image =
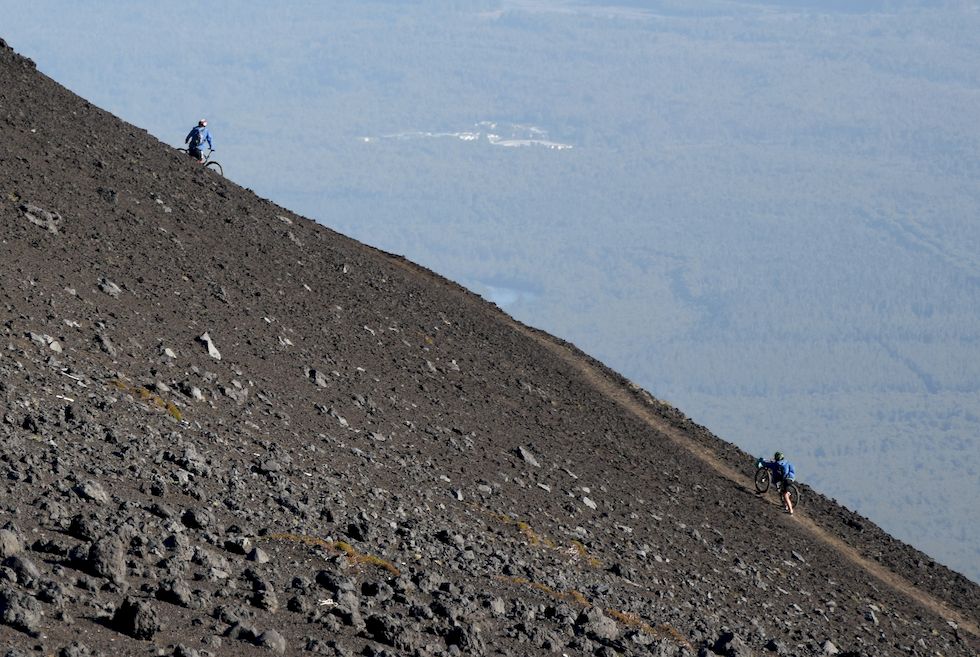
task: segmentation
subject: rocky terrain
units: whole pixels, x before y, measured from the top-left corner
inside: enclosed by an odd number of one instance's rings
[[[196,166],[157,139],[70,94],[0,42],[0,178],[2,349],[0,360],[0,655],[433,655],[976,655],[980,588],[811,489],[793,518],[750,487],[753,459],[562,341],[524,326],[462,288],[400,258],[351,241]]]

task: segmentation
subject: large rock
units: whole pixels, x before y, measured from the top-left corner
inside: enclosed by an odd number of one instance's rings
[[[517,452],[522,458],[525,462],[534,467],[539,468],[541,467],[540,463],[531,451],[523,446],[518,446]]]
[[[716,654],[728,657],[752,657],[753,653],[743,640],[731,630],[724,630],[715,643],[713,650]]]
[[[63,648],[57,653],[57,657],[92,657],[93,653],[85,644],[75,641]]]
[[[601,609],[597,607],[591,607],[581,612],[575,622],[576,629],[577,633],[582,633],[594,640],[603,641],[614,641],[619,637],[620,629],[615,620],[605,615]]]
[[[189,586],[183,580],[177,579],[169,579],[159,583],[156,593],[157,599],[183,607],[191,607],[194,597]]]
[[[94,575],[108,579],[118,585],[124,584],[126,579],[126,564],[125,559],[126,551],[120,539],[116,536],[110,535],[97,541],[90,547],[88,555],[88,569]]]
[[[102,486],[96,481],[89,480],[76,485],[74,488],[75,493],[84,499],[101,504],[107,504],[110,498]]]
[[[136,639],[145,640],[151,639],[161,628],[156,612],[148,601],[135,598],[130,596],[126,598],[117,609],[112,619],[112,624],[114,628],[123,633]]]
[[[25,203],[20,205],[19,209],[27,220],[31,223],[53,234],[59,234],[63,220],[60,214],[29,203]]]
[[[222,357],[213,340],[207,331],[198,338],[198,342],[205,346],[209,356],[216,360],[221,360]]]
[[[18,583],[29,588],[34,588],[37,584],[41,577],[41,573],[35,563],[25,556],[20,555],[4,559],[3,565],[11,570],[15,573]]]
[[[19,538],[15,532],[9,529],[0,529],[0,559],[3,559],[15,556],[20,553],[23,547]]]
[[[255,638],[254,642],[257,646],[266,648],[276,654],[282,655],[286,653],[287,643],[283,636],[277,631],[273,629],[269,629],[264,631]]]
[[[34,597],[9,589],[0,589],[0,622],[32,636],[38,635],[41,621],[41,605]]]

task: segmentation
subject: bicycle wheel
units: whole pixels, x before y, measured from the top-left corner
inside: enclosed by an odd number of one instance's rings
[[[757,492],[764,493],[769,489],[771,481],[770,471],[766,468],[758,468],[755,477],[755,485]]]
[[[223,177],[223,171],[222,167],[218,162],[214,161],[210,161],[206,163],[206,167],[216,172]]]
[[[787,488],[789,495],[790,500],[794,508],[794,509],[799,505],[800,499],[800,492],[798,488],[794,483],[790,483]]]

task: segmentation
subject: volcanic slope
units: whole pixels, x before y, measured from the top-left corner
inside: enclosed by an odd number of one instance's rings
[[[264,655],[752,655],[975,655],[979,587],[886,534],[866,520],[808,489],[799,517],[790,517],[748,487],[753,460],[562,341],[524,326],[462,288],[400,258],[371,249],[295,215],[191,163],[163,143],[69,93],[4,45],[0,50],[0,244],[4,349],[0,358],[0,645],[11,655]]]

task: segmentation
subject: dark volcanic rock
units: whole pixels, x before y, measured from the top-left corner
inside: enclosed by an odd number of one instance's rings
[[[0,586],[0,620],[4,624],[34,637],[39,633],[41,621],[41,605],[34,597]]]
[[[88,553],[88,569],[94,575],[105,578],[116,584],[124,584],[126,580],[126,551],[119,537],[110,535],[103,538],[93,543]]]
[[[269,629],[262,632],[255,639],[255,644],[260,647],[266,648],[276,654],[285,654],[287,649],[287,643],[284,637],[276,630]]]
[[[40,571],[33,561],[24,556],[14,556],[3,560],[3,566],[9,569],[15,574],[17,583],[29,589],[35,588],[41,576]]]
[[[620,628],[616,621],[606,616],[600,608],[596,607],[590,607],[579,614],[575,622],[576,630],[582,632],[591,639],[602,641],[612,641],[618,638],[620,632]]]
[[[62,89],[13,52],[0,47],[0,261],[0,524],[0,646],[26,654],[165,654],[219,657],[300,652],[328,655],[643,655],[748,654],[821,655],[829,636],[839,653],[975,656],[980,588],[808,488],[796,518],[783,516],[772,498],[752,493],[753,459],[561,340],[521,325],[475,295],[402,258],[372,249],[285,210],[200,167],[161,142]]]
[[[185,582],[177,579],[170,579],[161,582],[156,592],[157,599],[183,607],[190,607],[194,601],[194,597],[190,588]]]
[[[109,497],[101,484],[95,481],[88,480],[75,486],[74,491],[81,497],[87,500],[101,504],[105,504],[109,502]]]
[[[57,652],[57,657],[93,657],[94,653],[84,644],[76,641],[62,648]]]
[[[155,610],[148,601],[127,596],[115,612],[112,618],[112,625],[119,631],[133,638],[143,640],[151,639],[162,628]]]
[[[183,513],[181,520],[187,526],[194,529],[207,529],[211,527],[215,524],[214,514],[207,509],[189,509]]]
[[[713,646],[713,650],[716,654],[728,657],[752,657],[754,651],[737,635],[731,631],[725,631],[717,640]]]
[[[22,546],[20,539],[14,532],[8,529],[0,529],[0,559],[12,557],[20,553]]]

